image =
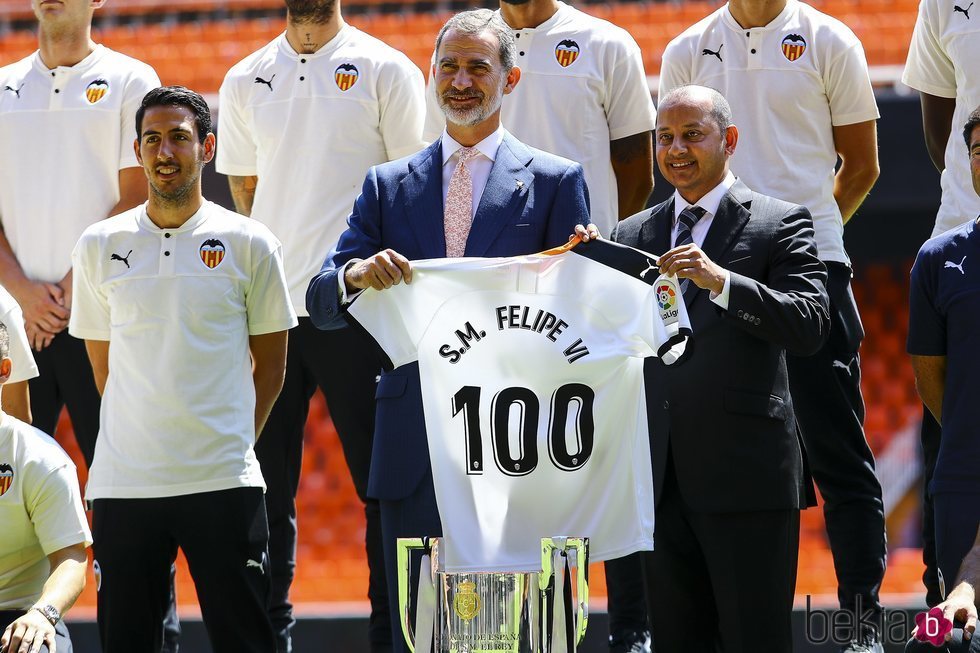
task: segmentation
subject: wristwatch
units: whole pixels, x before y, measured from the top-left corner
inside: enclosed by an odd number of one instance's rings
[[[50,622],[52,626],[56,626],[61,619],[60,612],[53,606],[49,604],[43,605],[34,605],[31,609],[39,612]]]

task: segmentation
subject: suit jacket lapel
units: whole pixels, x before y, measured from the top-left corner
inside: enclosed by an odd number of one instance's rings
[[[672,197],[657,208],[653,210],[647,220],[642,224],[640,237],[641,247],[650,253],[659,257],[671,248],[671,242],[670,237],[674,211],[674,201]]]
[[[483,256],[504,227],[514,223],[515,217],[526,204],[527,197],[534,180],[534,176],[527,167],[534,156],[526,147],[506,132],[499,148],[468,237],[464,256]]]
[[[404,201],[405,221],[412,226],[424,255],[433,258],[444,257],[446,252],[442,187],[442,158],[441,139],[437,139],[434,143],[424,150],[409,163],[409,173],[401,180],[402,196]]]

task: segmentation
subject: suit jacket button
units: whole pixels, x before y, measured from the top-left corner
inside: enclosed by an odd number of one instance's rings
[[[743,311],[744,310],[740,309],[736,312],[737,317],[742,317],[743,315]]]
[[[669,401],[664,401],[663,406],[663,407],[665,410],[669,409]]]
[[[758,317],[757,316],[754,320],[754,324],[756,325],[760,325],[761,321],[762,320]]]

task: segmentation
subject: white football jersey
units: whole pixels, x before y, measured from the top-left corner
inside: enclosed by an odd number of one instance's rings
[[[658,275],[653,255],[607,241],[593,241],[521,257],[444,259],[413,262],[413,281],[382,291],[366,290],[349,307],[349,315],[373,336],[394,368],[418,360],[433,477],[445,538],[445,563],[448,571],[540,571],[540,538],[563,535],[590,537],[591,560],[606,560],[653,547],[654,501],[643,379],[643,358],[657,356],[667,365],[679,361],[688,348],[689,322],[677,279]]]

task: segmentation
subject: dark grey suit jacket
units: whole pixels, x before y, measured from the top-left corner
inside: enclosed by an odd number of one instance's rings
[[[805,208],[753,192],[738,180],[721,202],[702,247],[708,257],[731,273],[729,307],[725,311],[709,300],[709,292],[690,285],[686,298],[695,347],[686,364],[669,367],[648,359],[645,376],[656,493],[661,497],[669,447],[683,498],[692,509],[702,512],[735,512],[806,507],[810,486],[790,396],[785,353],[813,354],[826,339],[830,325],[825,267],[817,257],[811,216]],[[675,202],[671,199],[621,222],[610,235],[613,240],[660,255],[669,249]]]

